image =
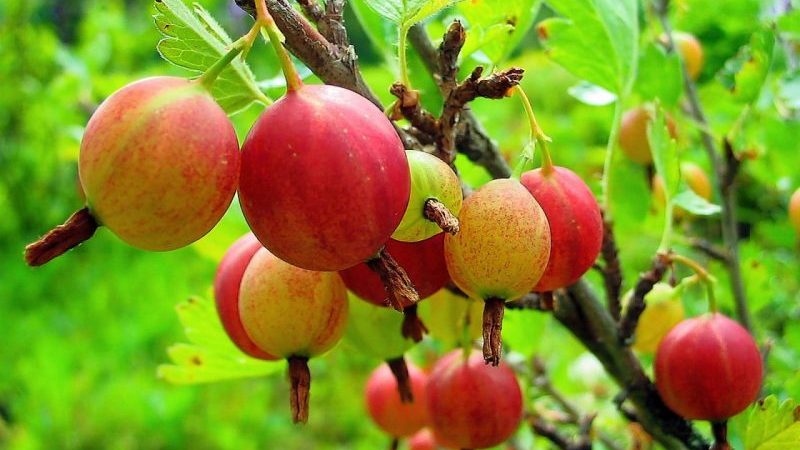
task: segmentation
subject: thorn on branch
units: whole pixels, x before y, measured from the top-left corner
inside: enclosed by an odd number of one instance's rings
[[[646,307],[644,298],[646,294],[650,292],[655,284],[662,280],[670,264],[668,254],[663,254],[659,253],[654,259],[651,270],[641,275],[635,287],[633,295],[627,307],[625,314],[619,321],[619,334],[620,342],[624,345],[630,345],[639,319]]]

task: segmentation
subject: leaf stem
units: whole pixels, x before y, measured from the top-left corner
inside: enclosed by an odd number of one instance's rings
[[[611,164],[613,160],[614,152],[617,142],[622,114],[623,97],[618,97],[615,106],[614,115],[607,145],[602,178],[602,209],[605,213],[608,221],[612,220],[610,205]]]
[[[666,199],[665,216],[665,221],[660,244],[657,251],[659,253],[666,253],[670,249],[673,229],[673,211],[674,207],[669,195],[665,194]],[[665,187],[665,193],[667,190]]]
[[[398,49],[398,58],[400,69],[400,75],[402,84],[411,90],[411,86],[407,64],[407,38],[408,28],[402,26],[398,28],[399,32]]]
[[[521,86],[518,85],[514,88],[519,95],[529,121],[530,131],[529,139],[536,142],[541,148],[542,152],[542,170],[543,174],[548,175],[554,171],[554,167],[549,149],[547,143],[552,141],[549,137],[545,135],[537,121],[530,101]],[[526,154],[521,156],[525,158]]]
[[[248,33],[233,42],[229,51],[203,73],[197,80],[200,84],[209,91],[219,76],[239,54],[247,51],[253,44],[262,25],[257,21]]]
[[[718,310],[714,289],[714,285],[716,280],[700,263],[692,259],[682,255],[672,253],[668,255],[669,260],[673,262],[678,262],[683,264],[692,269],[697,275],[706,285],[709,303],[709,308],[712,313],[716,313]]]
[[[299,90],[303,85],[302,81],[294,65],[288,52],[282,44],[281,34],[276,25],[266,6],[265,0],[256,0],[257,20],[265,29],[269,37],[270,42],[278,56],[287,85],[287,91],[291,92]]]

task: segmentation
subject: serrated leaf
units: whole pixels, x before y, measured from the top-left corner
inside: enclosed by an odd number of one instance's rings
[[[585,104],[593,106],[604,106],[615,102],[618,99],[616,95],[596,85],[583,81],[568,89],[568,93],[573,97]]]
[[[655,109],[654,119],[648,125],[648,139],[653,157],[653,162],[657,173],[664,182],[666,202],[668,202],[676,195],[680,182],[680,172],[679,161],[677,153],[677,145],[674,139],[672,139],[666,124],[666,116],[662,108],[659,104]]]
[[[717,77],[721,83],[730,90],[736,100],[742,103],[754,103],[758,98],[770,69],[775,39],[773,32],[769,30],[763,30],[753,34],[749,44],[741,48],[737,55],[726,62],[724,67]]]
[[[157,49],[162,57],[169,62],[198,73],[204,72],[221,58],[229,50],[232,40],[207,11],[198,4],[193,4],[192,10],[181,0],[156,0],[154,4],[157,12],[154,16],[156,26],[164,37],[157,45]],[[229,114],[233,114],[246,108],[255,101],[271,102],[258,88],[253,73],[241,58],[236,58],[219,76],[212,88],[212,94],[221,107]]]
[[[659,45],[651,44],[644,48],[639,61],[635,90],[641,95],[644,100],[660,100],[662,104],[669,106],[675,106],[683,93],[683,86],[680,60],[675,52],[668,53]]]
[[[684,185],[682,190],[672,198],[673,205],[678,206],[688,211],[693,214],[707,216],[717,214],[721,211],[721,206],[711,203]]]
[[[638,59],[638,41],[637,0],[551,0],[547,3],[562,17],[547,19],[539,24],[538,29],[548,54],[553,60],[578,77],[621,96],[627,94],[632,82],[636,68],[635,63]]]
[[[465,47],[477,44],[470,42],[474,34],[482,34],[485,36],[477,40],[481,42],[475,50],[479,49],[494,66],[500,65],[519,44],[532,25],[538,10],[541,5],[542,0],[472,0],[458,4],[458,10],[465,17],[469,24],[469,31]],[[462,49],[462,56],[466,57],[470,52],[465,54]]]
[[[168,348],[167,352],[172,364],[162,364],[157,371],[158,376],[173,384],[189,384],[206,383],[225,380],[264,376],[282,371],[286,364],[281,361],[262,361],[244,354],[231,342],[221,325],[213,301],[200,297],[191,297],[187,301],[179,303],[176,307],[179,320],[190,343],[179,343]]]
[[[745,450],[796,450],[800,444],[800,406],[790,399],[780,403],[776,397],[771,395],[754,406],[751,411],[748,422],[745,437]]]
[[[366,4],[380,15],[396,24],[402,29],[406,30],[416,23],[422,21],[441,10],[461,0],[365,0]]]

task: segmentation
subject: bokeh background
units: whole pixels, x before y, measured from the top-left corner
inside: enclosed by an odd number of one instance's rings
[[[185,340],[174,306],[192,295],[208,296],[216,264],[225,248],[247,229],[235,204],[220,227],[194,246],[168,253],[148,253],[128,247],[104,228],[87,244],[42,268],[30,269],[22,261],[23,247],[83,205],[77,177],[77,160],[82,129],[96,106],[113,91],[134,79],[157,74],[193,75],[162,60],[154,48],[161,37],[152,22],[153,6],[150,0],[1,0],[0,5],[0,448],[19,449],[266,449],[385,449],[390,441],[367,418],[363,404],[363,382],[377,363],[345,343],[310,364],[314,375],[310,424],[300,428],[289,421],[286,379],[281,375],[195,386],[174,386],[155,376],[158,365],[167,362],[166,347]],[[741,176],[739,214],[743,236],[742,262],[759,342],[772,341],[766,392],[800,400],[800,247],[785,215],[788,196],[800,183],[800,127],[792,110],[780,109],[770,87],[745,128],[744,140],[758,157],[746,162]],[[508,62],[528,70],[523,85],[532,99],[543,129],[551,136],[555,161],[580,173],[597,192],[612,108],[586,106],[566,93],[577,80],[546,59],[533,32],[529,32]],[[556,385],[581,406],[600,413],[596,423],[625,443],[631,434],[610,401],[617,389],[603,374],[596,361],[556,323],[540,312],[509,311],[504,333],[510,348],[522,357],[543,356]],[[769,15],[773,2],[742,0],[709,3],[704,0],[675,0],[675,27],[695,33],[705,46],[707,61],[701,77],[701,96],[718,134],[728,129],[740,112],[714,75]],[[651,201],[646,172],[631,162],[617,162],[614,201],[627,288],[647,266],[658,244],[663,218]],[[511,161],[527,141],[527,122],[517,99],[476,102],[473,107]],[[370,41],[349,9],[346,18],[367,80],[385,101],[396,70],[381,47]],[[252,22],[227,0],[201,0],[233,37],[244,33]],[[677,248],[688,253],[686,235],[718,239],[718,218],[685,220],[678,225]],[[709,168],[694,128],[678,110],[681,157]],[[248,57],[259,79],[272,79],[279,73],[269,49],[260,43]],[[440,102],[429,78],[412,56],[412,76],[431,110]],[[720,264],[708,262],[720,282],[718,291],[723,311],[732,312],[727,276]],[[444,349],[439,342],[425,342],[412,353],[423,366]],[[240,140],[258,115],[259,105],[233,117]],[[683,301],[692,315],[706,310],[701,289],[688,291]],[[549,448],[523,429],[514,440],[516,448]],[[475,186],[488,179],[485,173],[460,160],[461,169]],[[428,25],[436,37],[457,12],[444,12]],[[660,30],[652,26],[642,37],[653,40]],[[787,80],[773,76],[771,88]],[[738,437],[738,421],[733,421],[734,443]],[[478,61],[474,57],[463,64],[470,69]],[[528,388],[531,400],[539,394]]]

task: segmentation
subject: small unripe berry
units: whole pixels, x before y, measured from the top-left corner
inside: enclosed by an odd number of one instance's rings
[[[652,117],[646,108],[642,107],[637,107],[626,112],[622,119],[619,134],[619,145],[624,154],[631,160],[642,165],[650,164],[652,161],[652,156],[647,134],[647,129],[648,123],[652,121]],[[669,133],[673,139],[677,139],[677,132],[676,125],[673,119],[667,115],[666,122]]]

